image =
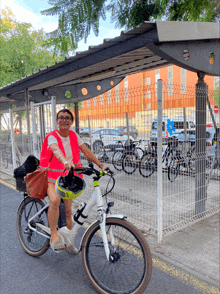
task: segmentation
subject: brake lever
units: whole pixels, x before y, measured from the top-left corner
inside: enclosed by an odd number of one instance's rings
[[[107,167],[105,170],[110,174],[113,175],[114,173],[114,172],[110,170],[111,169]]]

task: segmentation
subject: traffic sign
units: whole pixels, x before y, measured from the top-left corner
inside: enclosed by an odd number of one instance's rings
[[[214,113],[218,113],[218,109],[219,111],[218,105],[215,105],[214,108]]]

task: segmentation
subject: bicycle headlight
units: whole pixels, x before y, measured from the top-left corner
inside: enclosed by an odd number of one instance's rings
[[[73,177],[72,175],[70,180],[69,176],[64,177],[62,176],[61,176],[56,180],[55,189],[55,190],[57,194],[60,198],[70,200],[68,199],[73,199],[77,197],[82,194],[82,193],[85,189],[86,185],[85,181],[81,178],[77,176],[73,175]]]

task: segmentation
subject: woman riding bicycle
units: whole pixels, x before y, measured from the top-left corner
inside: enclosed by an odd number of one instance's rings
[[[79,154],[79,149],[83,152],[88,159],[97,165],[100,169],[104,170],[105,168],[96,157],[91,150],[87,148],[77,133],[73,132],[70,128],[74,121],[74,118],[71,112],[67,109],[62,109],[57,114],[56,120],[58,129],[49,133],[45,138],[42,146],[42,150],[40,156],[40,166],[45,167],[49,165],[48,178],[48,187],[47,194],[50,200],[48,215],[48,219],[51,232],[51,247],[55,252],[59,252],[65,249],[65,246],[61,237],[57,231],[57,227],[59,215],[59,210],[60,198],[55,191],[55,183],[58,177],[66,175],[71,168],[77,166],[81,166]],[[71,230],[73,226],[71,206],[72,206],[72,200],[68,200],[64,199],[66,215],[67,230]],[[78,250],[72,243],[67,249],[71,254],[77,254]],[[65,168],[66,172],[63,172]]]

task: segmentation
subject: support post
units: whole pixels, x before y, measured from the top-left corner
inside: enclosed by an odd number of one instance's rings
[[[27,145],[28,143],[27,149],[29,153],[31,152],[30,139],[30,120],[29,111],[30,107],[29,102],[29,96],[28,89],[25,89],[25,98],[26,108],[26,112],[27,128],[28,140]]]
[[[79,109],[78,102],[75,102],[74,105],[75,119],[75,130],[79,135]]]
[[[204,73],[198,72],[198,82],[196,85],[196,131],[195,154],[196,157],[195,166],[195,215],[199,214],[205,211],[205,200],[207,199],[206,182],[206,142],[206,100],[208,89],[207,85],[204,81]]]
[[[93,151],[93,147],[91,133],[91,127],[90,120],[90,116],[88,116],[88,122],[89,132],[90,144],[92,153]]]
[[[12,155],[12,161],[13,171],[16,167],[16,163],[15,152],[15,145],[14,136],[13,121],[13,112],[11,108],[9,110],[9,116],[11,135],[11,139]]]
[[[157,80],[158,86],[158,95],[157,108],[158,106],[157,113],[157,192],[158,198],[157,196],[158,216],[158,243],[162,243],[163,233],[163,218],[162,220],[163,212],[163,198],[162,200],[163,192],[163,187],[162,166],[162,115],[163,103],[162,92],[163,88],[161,79]]]
[[[33,153],[35,157],[38,157],[37,150],[37,140],[36,127],[36,123],[35,112],[34,103],[32,102],[30,102],[31,112],[32,125],[33,135]]]

